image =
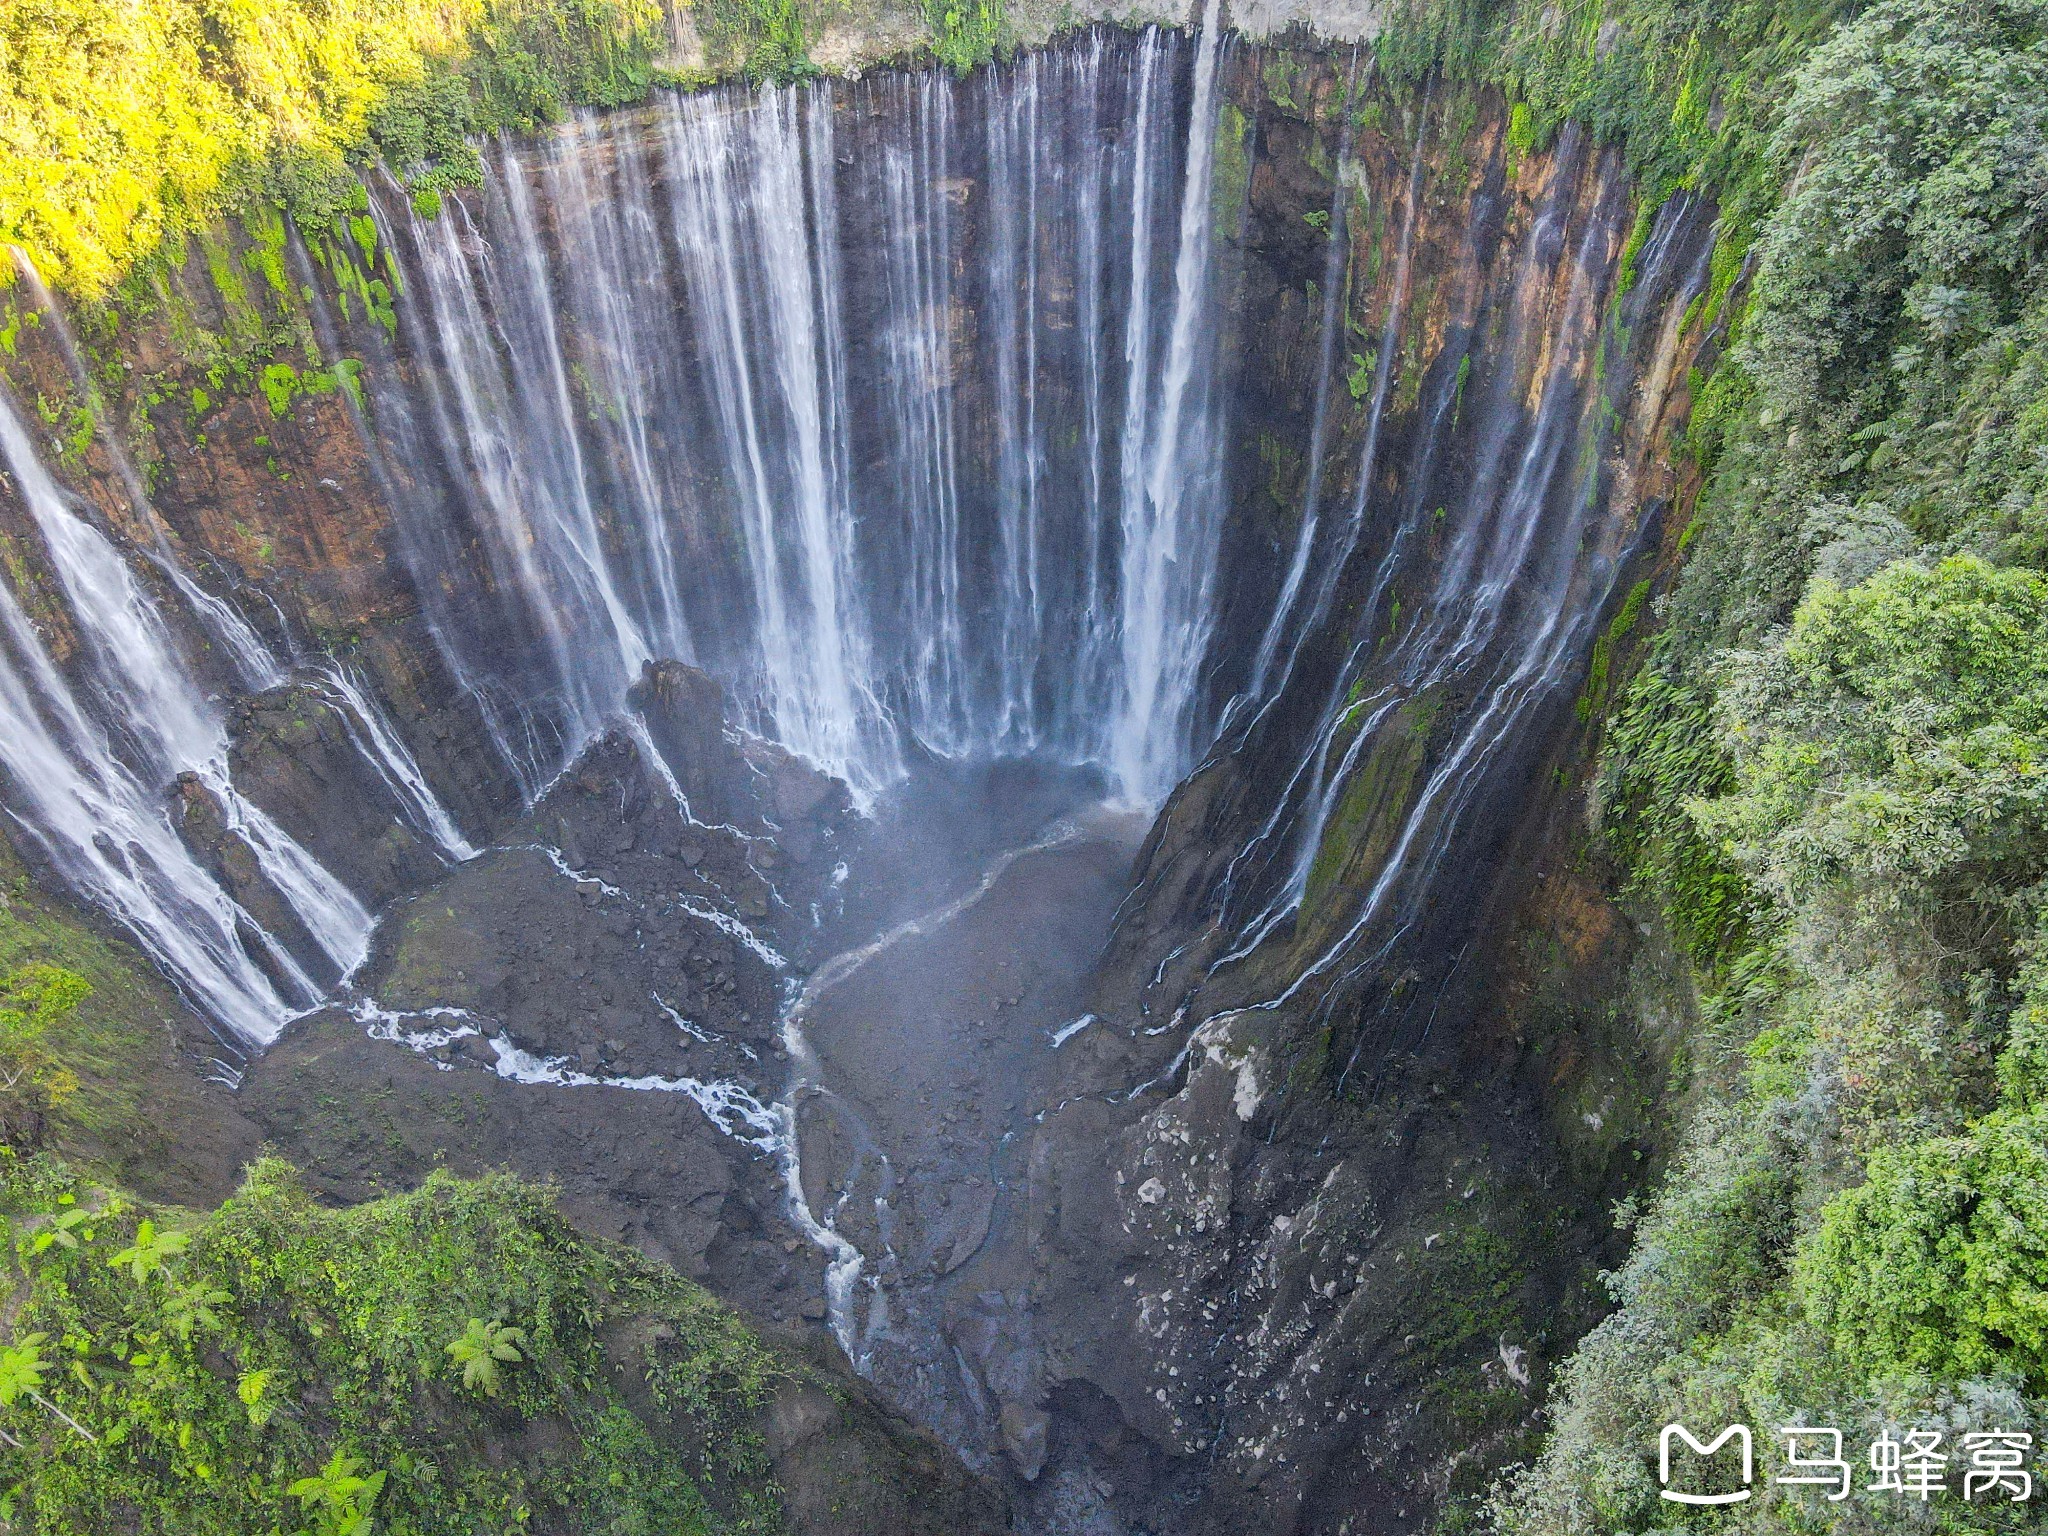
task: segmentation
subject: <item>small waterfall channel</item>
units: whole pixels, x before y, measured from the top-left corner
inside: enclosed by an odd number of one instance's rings
[[[73,508],[39,461],[13,403],[0,397],[0,452],[33,516],[87,657],[78,688],[60,672],[14,593],[0,591],[0,620],[7,642],[0,664],[8,724],[0,750],[11,783],[32,809],[16,819],[68,879],[121,921],[218,1020],[254,1043],[274,1037],[288,1013],[311,1002],[365,957],[371,920],[360,902],[271,819],[237,792],[226,770],[227,740],[220,713],[202,693],[150,595],[112,542]],[[249,847],[270,885],[289,902],[319,950],[303,962],[236,904],[175,834],[160,794],[179,774],[191,774],[219,802],[226,825]]]

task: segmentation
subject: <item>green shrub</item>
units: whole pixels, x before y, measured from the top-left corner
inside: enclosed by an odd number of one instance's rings
[[[478,167],[465,136],[550,123],[575,103],[618,104],[644,96],[663,34],[656,0],[149,0],[27,0],[0,9],[0,143],[0,237],[23,246],[45,275],[77,295],[102,295],[134,265],[226,212],[256,201],[279,203],[302,217],[322,218],[342,207],[357,165],[379,153],[403,175],[432,185],[475,178]]]
[[[57,1057],[51,1032],[64,1024],[92,991],[90,983],[74,973],[48,964],[29,964],[0,974],[0,1144],[26,1152],[41,1143],[46,1113],[78,1090],[78,1079]]]
[[[450,1536],[527,1528],[659,1532],[664,1536],[779,1531],[780,1516],[755,1418],[779,1374],[773,1358],[735,1318],[694,1285],[630,1252],[584,1240],[556,1215],[548,1192],[505,1175],[465,1181],[437,1173],[416,1191],[337,1211],[316,1205],[284,1164],[258,1163],[240,1192],[210,1215],[172,1222],[43,1158],[0,1160],[0,1208],[10,1233],[12,1350],[0,1358],[0,1428],[21,1445],[0,1463],[0,1517],[43,1536],[99,1536],[114,1529],[197,1536],[230,1531],[360,1531],[366,1517],[391,1536]],[[492,1451],[509,1440],[524,1447],[515,1458]],[[635,1382],[639,1412],[621,1394]]]
[[[925,0],[925,15],[933,36],[932,51],[943,66],[962,74],[992,59],[1009,44],[1008,28],[1001,0]]]
[[[1995,1113],[1962,1135],[1880,1150],[1872,1156],[1864,1184],[1833,1197],[1799,1263],[1798,1289],[1815,1323],[1829,1332],[1842,1355],[1876,1377],[1916,1373],[1944,1381],[1999,1374],[2024,1380],[2036,1393],[2048,1388],[2048,1114]]]

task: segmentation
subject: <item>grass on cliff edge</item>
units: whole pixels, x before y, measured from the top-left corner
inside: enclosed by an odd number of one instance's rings
[[[475,136],[536,130],[579,106],[614,107],[643,100],[653,83],[688,83],[656,64],[670,40],[662,0],[14,0],[0,7],[0,241],[20,246],[49,281],[78,299],[97,299],[219,218],[274,204],[308,225],[345,218],[356,179],[379,161],[430,205],[444,189],[481,180]],[[712,51],[711,72],[786,83],[814,74],[808,42],[824,11],[845,0],[673,0],[695,18]],[[923,0],[934,58],[959,72],[989,61],[1011,36],[1000,0]]]
[[[0,1528],[52,1536],[98,1536],[116,1530],[165,1536],[451,1536],[468,1532],[751,1533],[782,1530],[782,1514],[755,1419],[779,1377],[774,1357],[726,1308],[671,1271],[573,1232],[543,1189],[504,1175],[467,1180],[437,1173],[416,1191],[341,1210],[318,1207],[286,1164],[268,1159],[251,1167],[241,1191],[208,1216],[144,1207],[51,1159],[0,1149],[0,1304],[9,1320],[0,1354],[0,1430],[20,1445],[0,1459]]]

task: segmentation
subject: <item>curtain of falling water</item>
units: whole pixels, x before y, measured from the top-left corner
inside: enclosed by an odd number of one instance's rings
[[[354,969],[367,952],[371,920],[360,902],[278,824],[240,794],[227,773],[228,743],[223,722],[196,682],[157,606],[114,543],[73,508],[41,463],[13,402],[0,391],[0,457],[34,521],[72,624],[85,645],[86,675],[76,682],[59,671],[15,595],[0,584],[0,769],[22,810],[20,824],[66,879],[120,921],[213,1018],[250,1042],[273,1039],[290,1011],[316,1001],[324,987]],[[247,846],[264,878],[304,929],[311,952],[296,953],[243,910],[180,841],[160,803],[161,789],[182,772],[192,774],[218,805],[226,831]]]
[[[1633,389],[1663,390],[1675,363],[1679,314],[1703,285],[1711,243],[1704,206],[1683,195],[1660,209],[1639,257],[1635,288],[1605,312],[1628,208],[1625,182],[1608,158],[1582,169],[1590,152],[1574,131],[1559,146],[1560,173],[1537,210],[1489,327],[1471,312],[1451,316],[1373,548],[1359,522],[1377,469],[1387,374],[1408,285],[1409,227],[1403,228],[1351,520],[1324,534],[1330,566],[1351,568],[1359,586],[1348,643],[1324,651],[1341,659],[1314,678],[1283,663],[1269,692],[1226,732],[1218,753],[1263,753],[1281,764],[1260,828],[1236,854],[1216,896],[1221,929],[1232,941],[1208,974],[1212,977],[1267,943],[1296,944],[1279,991],[1251,1007],[1274,1008],[1298,999],[1327,1009],[1386,965],[1399,944],[1453,964],[1470,915],[1441,900],[1458,879],[1457,855],[1471,856],[1487,795],[1526,768],[1541,714],[1580,676],[1593,629],[1625,556],[1619,527],[1598,517],[1613,489],[1602,456]],[[1389,733],[1421,730],[1431,739],[1412,791],[1395,806],[1365,885],[1317,908],[1317,873],[1370,755],[1387,747]],[[1254,732],[1291,686],[1302,731]],[[1468,462],[1453,462],[1448,447],[1461,435],[1474,448]],[[1326,598],[1319,593],[1297,624],[1318,624]],[[1602,349],[1617,362],[1604,380],[1593,356]],[[1359,1032],[1339,1088],[1369,1037]],[[1426,1010],[1436,990],[1412,989]],[[1272,624],[1287,625],[1286,594]],[[1409,222],[1420,182],[1411,176]],[[1590,184],[1574,205],[1578,177]]]
[[[1213,23],[1205,45],[1169,32],[1088,42],[972,76],[891,73],[863,83],[662,97],[647,113],[582,118],[537,148],[500,150],[483,197],[425,220],[394,195],[378,211],[410,274],[400,325],[419,386],[379,395],[378,421],[409,476],[411,544],[440,642],[479,695],[529,792],[543,785],[612,712],[651,655],[698,660],[730,683],[745,721],[871,792],[898,776],[912,743],[946,755],[1028,752],[1102,764],[1137,801],[1163,797],[1203,731],[1196,679],[1207,650],[1220,519],[1209,186],[1217,53]],[[464,560],[449,528],[475,533],[482,560]]]
[[[650,657],[694,659],[729,682],[744,719],[872,792],[902,772],[910,752],[1047,754],[1104,766],[1132,799],[1157,802],[1216,728],[1198,681],[1212,642],[1223,504],[1211,183],[1218,43],[1213,13],[1197,35],[1096,36],[969,78],[893,72],[855,83],[661,98],[645,112],[579,119],[538,145],[494,149],[484,191],[424,220],[393,187],[376,213],[400,260],[400,366],[373,369],[377,457],[398,496],[402,545],[436,639],[532,794],[612,718]],[[1617,563],[1599,445],[1638,374],[1626,340],[1696,285],[1705,214],[1683,201],[1660,213],[1627,302],[1605,320],[1627,203],[1617,168],[1569,161],[1491,288],[1469,248],[1468,314],[1452,316],[1412,406],[1390,403],[1410,326],[1428,104],[1392,201],[1372,387],[1343,435],[1342,496],[1324,491],[1346,217],[1343,166],[1331,211],[1306,490],[1275,598],[1217,750],[1256,762],[1255,824],[1214,894],[1226,965],[1272,940],[1293,944],[1284,995],[1330,996],[1412,924],[1541,711],[1576,674]],[[46,545],[90,665],[56,669],[12,595],[0,609],[1,766],[34,835],[72,883],[128,925],[215,1017],[258,1040],[362,954],[361,905],[227,781],[220,722],[114,545],[56,492],[11,413],[0,411],[10,466]],[[1357,890],[1316,911],[1315,873],[1371,756],[1417,710],[1432,715],[1427,762]],[[306,943],[264,935],[172,834],[156,800],[171,773],[198,776],[305,931]],[[299,657],[406,818],[453,859],[471,851],[399,740],[346,670]],[[154,559],[197,614],[209,600],[162,553]],[[282,674],[260,654],[242,667],[251,688]]]

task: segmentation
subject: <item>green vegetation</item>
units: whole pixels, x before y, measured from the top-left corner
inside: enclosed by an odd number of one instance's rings
[[[476,179],[480,169],[466,135],[528,129],[559,118],[572,103],[619,104],[645,95],[663,33],[657,0],[144,0],[26,0],[0,11],[0,238],[22,246],[48,278],[82,297],[102,295],[137,265],[231,211],[280,206],[310,225],[344,215],[359,169],[375,156],[425,190]]]
[[[1383,74],[1448,90],[1504,89],[1511,168],[1576,123],[1621,147],[1641,186],[1621,265],[1625,290],[1663,198],[1685,188],[1718,200],[1719,242],[1690,330],[1716,335],[1718,363],[1694,381],[1685,448],[1704,483],[1676,588],[1633,587],[1598,641],[1578,713],[1602,732],[1598,825],[1638,907],[1689,961],[1700,1016],[1671,1070],[1689,1120],[1664,1187],[1635,1214],[1633,1253],[1609,1281],[1616,1309],[1560,1371],[1544,1453],[1497,1494],[1501,1525],[1529,1536],[1726,1528],[1656,1500],[1652,1425],[1823,1420],[1856,1439],[1904,1422],[2048,1431],[2048,423],[2048,0],[1412,0],[1375,43]],[[40,1531],[381,1531],[766,1529],[774,1523],[752,1420],[772,1371],[762,1348],[691,1286],[622,1253],[581,1242],[526,1185],[448,1180],[349,1212],[317,1209],[275,1163],[211,1217],[143,1209],[41,1157],[6,1162],[11,1344],[0,1350],[0,1431],[13,1439],[0,1518]],[[244,391],[284,418],[308,395],[355,389],[355,364],[324,362],[295,318],[280,209],[295,217],[349,317],[394,324],[394,280],[359,178],[379,157],[404,179],[421,218],[480,170],[469,136],[549,122],[574,104],[635,101],[654,82],[660,11],[646,0],[26,0],[0,12],[0,231],[75,295],[123,298],[161,250],[195,244],[222,301],[217,335],[165,300],[195,377],[141,382],[148,406],[201,418]],[[153,1126],[199,1121],[139,1075],[176,1003],[117,946],[33,894],[9,864],[0,929],[0,1130],[17,1147],[56,1138],[112,1165],[145,1163]],[[1371,850],[1427,743],[1427,703],[1411,705],[1346,793],[1310,873],[1309,912]],[[1507,1241],[1480,1234],[1431,1254],[1457,1303],[1415,1333],[1418,1359],[1460,1359],[1515,1317]],[[701,18],[714,61],[762,81],[807,77],[816,11],[792,0],[709,0]],[[995,0],[928,0],[932,55],[961,71],[1001,54],[1011,34]],[[1743,1516],[1750,1531],[1877,1530],[1886,1513],[1859,1497],[1838,1508],[1767,1486]],[[1249,169],[1245,118],[1226,105],[1219,130],[1217,218],[1235,219]],[[2028,1511],[1951,1503],[1926,1508],[1926,1530],[2016,1530]],[[33,401],[73,456],[106,418],[98,400]],[[1282,57],[1264,73],[1272,101],[1297,113],[1300,82]],[[1347,393],[1366,400],[1380,359],[1348,348]],[[33,312],[0,310],[0,351],[12,357]],[[1299,469],[1275,446],[1264,453],[1277,501]],[[1432,1399],[1431,1411],[1480,1423],[1474,1402]],[[1423,376],[1407,356],[1388,363],[1405,391]],[[494,1461],[487,1446],[513,1438],[533,1455]]]
[[[64,1024],[91,992],[91,985],[77,974],[39,963],[19,967],[0,975],[0,1141],[11,1145],[39,1141],[47,1111],[77,1091],[77,1076],[59,1062],[51,1032]]]
[[[282,1163],[257,1163],[240,1192],[207,1217],[145,1210],[50,1159],[0,1150],[10,1344],[0,1351],[0,1522],[43,1536],[247,1531],[312,1536],[397,1536],[533,1530],[680,1535],[780,1531],[782,1520],[755,1418],[781,1374],[767,1350],[699,1288],[623,1249],[593,1245],[562,1222],[545,1191],[504,1176],[467,1181],[437,1174],[418,1190],[343,1211],[319,1208]]]
[[[1632,587],[1614,618],[1595,642],[1590,667],[1587,687],[1576,703],[1576,712],[1582,721],[1605,709],[1613,659],[1618,648],[1634,630],[1640,619],[1650,591],[1650,583],[1646,578]]]
[[[1400,0],[1374,45],[1383,75],[1444,93],[1498,86],[1510,100],[1505,160],[1511,177],[1529,154],[1550,144],[1568,121],[1597,138],[1622,146],[1648,212],[1682,188],[1710,193],[1720,206],[1720,237],[1710,309],[1716,308],[1742,269],[1760,222],[1774,205],[1789,169],[1776,138],[1791,80],[1841,17],[1856,12],[1859,0],[1571,0]]]
[[[0,1094],[1,1141],[19,1148],[50,1144],[131,1187],[187,1199],[198,1192],[182,1183],[205,1158],[211,1137],[202,1129],[218,1119],[188,1063],[171,1052],[166,1027],[183,1009],[177,998],[133,948],[97,932],[72,907],[36,888],[10,849],[0,843],[0,996],[0,1076],[29,1069],[13,1090]]]
[[[797,0],[710,0],[702,12],[709,55],[724,69],[739,73],[750,81],[786,84],[814,76],[818,72],[809,57],[809,34],[815,13]]]
[[[932,52],[941,65],[963,74],[991,60],[1009,47],[1010,35],[1001,0],[924,0],[925,16],[933,34]]]
[[[1647,645],[1610,630],[1585,698],[1589,717],[1616,694],[1599,784],[1600,827],[1641,908],[1660,917],[1691,961],[1701,1014],[1674,1067],[1691,1112],[1683,1146],[1611,1286],[1619,1307],[1560,1374],[1546,1451],[1496,1499],[1504,1528],[1530,1534],[1732,1530],[1723,1516],[1659,1502],[1647,1424],[1823,1421],[1866,1443],[1885,1425],[2042,1431],[2048,1415],[2048,749],[2047,288],[2041,280],[2048,207],[2026,191],[2048,176],[2048,7],[2038,0],[1789,8],[1634,1],[1564,13],[1556,35],[1534,44],[1514,7],[1465,27],[1466,53],[1527,101],[1537,135],[1562,107],[1623,138],[1654,189],[1686,180],[1728,197],[1710,289],[1692,319],[1730,342],[1712,377],[1696,380],[1688,445],[1705,478],[1683,572]],[[1835,1505],[1765,1485],[1740,1529],[1861,1532],[1899,1527],[1877,1494]],[[1953,1499],[1913,1510],[1916,1530],[1988,1532],[2027,1528],[2027,1508]],[[1638,102],[1603,81],[1637,73]]]
[[[0,241],[21,245],[45,277],[77,298],[103,298],[152,261],[182,260],[184,243],[227,216],[286,211],[307,231],[343,239],[366,220],[359,181],[379,162],[407,184],[420,217],[436,217],[444,191],[481,180],[475,138],[503,131],[526,132],[561,119],[572,107],[636,103],[657,83],[700,84],[721,73],[784,84],[816,74],[808,45],[827,8],[804,0],[705,0],[695,9],[712,67],[689,80],[663,75],[654,62],[668,43],[662,0],[47,0],[25,0],[0,12]],[[962,73],[1008,52],[1014,35],[1001,0],[923,0],[934,58]],[[283,293],[280,225],[266,276]],[[0,344],[12,356],[15,318],[6,318]]]

